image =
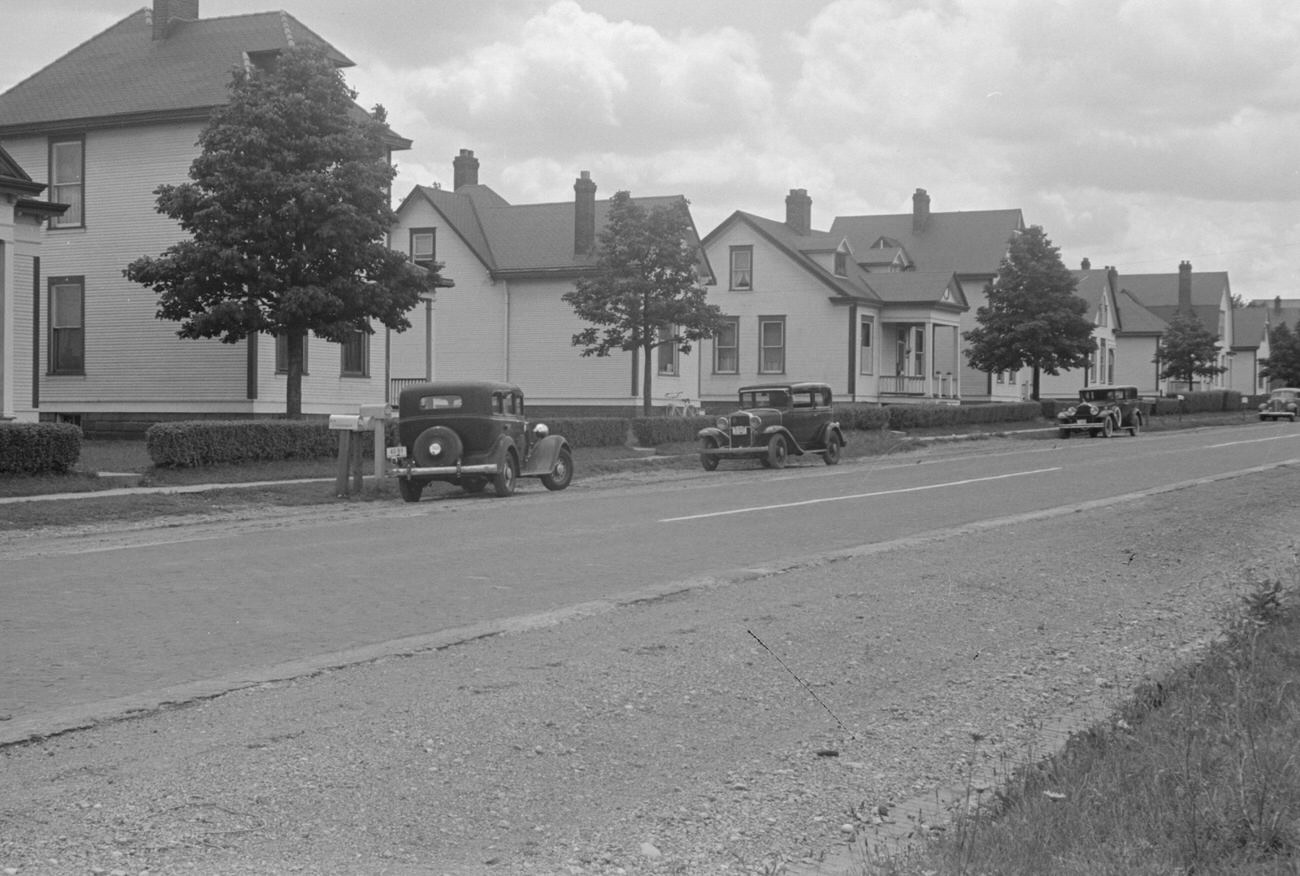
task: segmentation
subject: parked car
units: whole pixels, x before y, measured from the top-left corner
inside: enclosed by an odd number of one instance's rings
[[[1284,387],[1271,390],[1268,400],[1259,406],[1259,416],[1261,420],[1274,420],[1282,418],[1286,418],[1295,423],[1297,416],[1297,410],[1300,405],[1300,388],[1288,387]]]
[[[1098,385],[1079,390],[1079,404],[1068,407],[1057,414],[1060,438],[1068,438],[1075,432],[1086,432],[1091,438],[1100,435],[1107,437],[1122,429],[1127,429],[1132,437],[1140,434],[1146,415],[1136,387],[1128,385]]]
[[[827,465],[837,465],[846,442],[839,424],[833,417],[831,387],[822,383],[803,382],[799,383],[771,383],[742,387],[738,392],[740,409],[726,416],[719,417],[715,425],[699,431],[701,465],[707,471],[715,470],[722,458],[740,458],[759,459],[764,466],[780,469],[786,465],[789,455],[820,454]]]
[[[478,493],[491,483],[497,496],[511,496],[519,477],[538,477],[548,490],[564,490],[573,477],[572,451],[564,437],[550,434],[546,424],[526,422],[523,391],[513,384],[482,381],[441,381],[413,385],[401,391],[398,407],[398,446],[388,448],[389,474],[397,480],[400,494],[406,502],[418,502],[425,486],[436,480],[458,484],[467,492]]]

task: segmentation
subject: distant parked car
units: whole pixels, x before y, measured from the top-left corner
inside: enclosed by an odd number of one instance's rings
[[[546,424],[526,422],[523,392],[513,384],[479,381],[418,383],[403,390],[399,398],[397,428],[400,445],[388,448],[389,474],[396,479],[403,500],[417,503],[426,484],[435,481],[458,483],[466,492],[478,493],[491,483],[497,496],[511,496],[519,477],[538,477],[548,490],[565,490],[573,476],[572,450],[563,436],[550,435]]]
[[[1300,407],[1300,388],[1288,387],[1283,387],[1272,390],[1268,400],[1259,406],[1259,415],[1261,420],[1274,420],[1282,418],[1286,418],[1293,422],[1296,420],[1298,407]]]
[[[789,455],[820,454],[827,466],[839,463],[845,442],[839,423],[833,417],[831,387],[822,383],[802,382],[798,383],[769,383],[743,387],[738,392],[740,409],[726,416],[719,417],[715,425],[699,431],[701,465],[707,471],[715,470],[722,458],[742,458],[757,459],[765,466],[779,469],[786,465]]]
[[[1085,432],[1091,437],[1101,436],[1110,437],[1117,431],[1126,428],[1133,437],[1140,433],[1146,416],[1136,387],[1128,385],[1098,385],[1079,390],[1079,403],[1066,408],[1057,414],[1060,438],[1068,438],[1075,432]]]

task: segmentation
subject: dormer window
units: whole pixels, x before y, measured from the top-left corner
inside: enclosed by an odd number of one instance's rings
[[[274,72],[278,65],[280,50],[275,50],[250,51],[246,53],[246,69],[250,72]]]
[[[835,276],[840,277],[847,277],[848,269],[848,254],[846,245],[842,243],[834,254],[833,269]]]
[[[435,261],[436,249],[436,228],[417,228],[410,231],[410,250],[411,260],[418,265],[429,266]]]

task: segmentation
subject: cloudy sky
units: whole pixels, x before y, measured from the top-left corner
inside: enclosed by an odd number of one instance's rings
[[[1021,208],[1028,223],[1042,225],[1072,268],[1084,257],[1127,273],[1173,273],[1184,258],[1198,271],[1228,270],[1233,291],[1246,299],[1300,296],[1300,3],[1283,0],[477,0],[199,0],[203,18],[283,8],[357,62],[346,74],[362,105],[384,104],[392,127],[415,144],[399,157],[398,197],[416,183],[451,185],[451,158],[464,147],[480,158],[480,179],[512,203],[568,200],[577,173],[588,169],[604,198],[623,188],[637,195],[684,194],[703,234],[737,209],[782,219],[788,189],[806,188],[813,200],[813,227],[826,229],[835,215],[907,212],[915,188],[926,188],[936,211]],[[0,58],[0,92],[147,3],[143,0],[3,0],[7,46]]]

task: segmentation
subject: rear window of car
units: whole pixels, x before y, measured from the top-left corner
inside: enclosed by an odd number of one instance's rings
[[[433,395],[420,398],[419,405],[419,409],[428,411],[458,409],[463,406],[463,400],[461,396],[457,395]]]

